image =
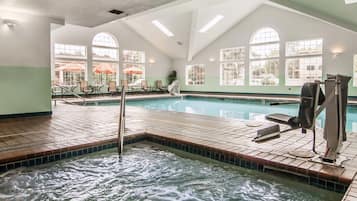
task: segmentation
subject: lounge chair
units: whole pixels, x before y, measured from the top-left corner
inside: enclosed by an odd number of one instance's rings
[[[92,91],[88,85],[88,81],[82,80],[80,82],[80,90],[83,94],[84,93],[85,96],[88,96],[88,93],[89,95]]]
[[[52,96],[52,97],[61,96],[62,98],[63,94],[63,90],[56,84],[52,84],[51,88]]]
[[[145,92],[149,92],[150,88],[149,89],[148,82],[146,80],[142,80],[141,83],[141,89]]]
[[[167,87],[164,87],[161,80],[156,80],[155,83],[155,89],[156,89],[163,92],[163,91],[167,91]]]
[[[109,83],[108,92],[111,93],[112,96],[119,91],[117,89],[116,82],[114,81],[110,81]]]

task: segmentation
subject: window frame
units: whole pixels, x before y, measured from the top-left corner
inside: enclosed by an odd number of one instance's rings
[[[93,80],[92,81],[97,84],[105,85],[109,84],[107,79],[104,81],[108,83],[103,83],[103,79],[102,81],[99,81],[95,78],[103,76],[103,73],[99,73],[93,72],[94,68],[94,64],[97,63],[109,64],[111,65],[116,64],[115,69],[115,77],[116,85],[119,86],[120,72],[120,46],[118,41],[116,37],[113,35],[109,33],[104,32],[100,32],[95,35],[92,40],[92,56],[92,72],[91,70]],[[104,58],[96,57],[95,53],[95,49],[98,49],[110,51],[115,51],[115,54],[116,58]],[[114,45],[107,45],[101,44],[96,42],[96,38],[101,35],[105,35],[112,40],[112,44]],[[100,74],[98,75],[95,74]]]
[[[206,74],[205,70],[206,72],[205,65],[203,64],[188,64],[190,65],[186,65],[185,72],[185,82],[186,86],[201,86],[205,85],[206,79]],[[203,75],[202,82],[201,84],[197,84],[198,81],[195,81],[191,84],[189,84],[189,76],[188,71],[189,73],[189,68],[193,68],[191,67],[199,67],[203,69]],[[194,76],[197,77],[197,76],[198,75]]]
[[[279,33],[274,29],[270,27],[264,27],[254,32],[250,39],[249,50],[249,86],[273,87],[281,85],[280,84],[280,56],[281,58],[280,52],[281,48],[280,39]],[[274,74],[275,80],[277,80],[274,85],[267,85],[263,84],[264,78],[258,78],[253,76],[253,72],[258,69],[253,69],[253,65],[251,64],[258,62],[268,62],[271,61],[277,62],[276,70]],[[253,56],[253,52],[254,48],[259,47],[272,47],[275,46],[277,47],[275,49],[271,48],[269,52],[274,52],[274,51],[278,54],[270,56],[269,55],[258,57]],[[269,40],[256,41],[257,35],[258,34],[262,33],[262,31],[266,29],[272,31],[272,35],[276,34],[275,39]],[[267,78],[270,79],[268,76],[270,74],[267,74]],[[277,77],[275,77],[275,73],[277,73]],[[256,81],[260,79],[260,82]],[[275,37],[270,37],[273,38]],[[264,51],[267,52],[269,51]],[[265,67],[267,66],[262,66]]]
[[[54,57],[60,59],[66,59],[83,60],[87,60],[88,57],[87,52],[87,48],[86,46],[78,45],[69,44],[59,43],[55,43],[54,48]],[[75,47],[84,48],[84,54],[83,56],[69,55],[63,55],[57,54],[58,49],[57,48],[58,46],[62,46],[64,47],[63,50],[64,51],[67,49],[65,48]]]
[[[312,82],[311,78],[307,77],[299,78],[300,79],[293,78],[289,78],[289,73],[288,62],[294,59],[300,60],[303,59],[310,59],[317,58],[321,60],[321,69],[308,70],[307,68],[305,71],[307,73],[300,73],[303,72],[300,65],[299,67],[298,65],[299,71],[299,76],[304,75],[312,74],[313,75],[312,71],[321,71],[321,77],[320,81],[322,80],[323,74],[323,49],[324,39],[322,38],[313,38],[315,39],[310,39],[291,41],[287,41],[285,44],[286,51],[285,54],[286,59],[285,60],[285,86],[294,87],[298,87],[303,85],[303,83],[308,82]],[[316,52],[299,54],[298,50],[295,54],[291,54],[287,51],[289,50],[288,46],[291,45],[288,43],[295,43],[297,46],[299,42],[310,42],[312,41],[321,41],[321,48],[320,52],[316,53],[314,53]]]
[[[246,47],[244,46],[240,46],[236,47],[226,48],[220,49],[220,86],[244,86],[245,84],[245,65],[246,51]],[[224,66],[229,64],[231,64],[236,65],[237,69],[236,68],[236,73],[240,73],[242,67],[243,71],[242,74],[241,79],[237,79],[233,84],[232,80],[225,80],[225,72],[223,68],[227,66]],[[226,52],[227,51],[231,51],[230,54],[234,54],[236,51],[238,55],[234,58],[228,59],[224,58],[224,52]]]
[[[123,57],[123,73],[125,77],[125,79],[128,81],[128,84],[133,84],[131,83],[129,83],[129,80],[127,80],[127,75],[126,77],[125,69],[127,69],[126,65],[141,66],[139,65],[143,66],[141,67],[143,72],[142,76],[142,80],[145,80],[146,78],[146,53],[145,51],[137,50],[129,50],[125,49],[122,51]],[[125,52],[132,53],[137,53],[135,54],[141,53],[142,55],[143,60],[139,62],[140,61],[131,60],[127,60],[125,54]],[[137,83],[137,85],[141,85],[141,83]],[[140,68],[139,66],[138,68]]]
[[[87,78],[88,62],[88,60],[87,47],[82,45],[67,44],[61,43],[55,43],[53,47],[54,49],[54,61],[53,65],[54,65],[53,69],[53,73],[54,77],[50,79],[52,79],[54,83],[57,83],[61,85],[67,85],[69,84],[66,84],[65,76],[62,76],[63,82],[60,82],[59,78],[57,79],[56,71],[57,69],[56,65],[61,62],[72,62],[77,63],[75,62],[83,63],[80,65],[84,65],[84,70],[79,73],[83,75],[79,75],[79,81],[88,79]],[[84,49],[84,55],[86,56],[66,55],[62,55],[56,54],[56,50],[57,52],[56,46],[59,47],[57,46],[62,45],[66,50],[66,47],[79,47]],[[76,83],[70,83],[69,85],[76,85]],[[72,73],[74,72],[69,72]]]
[[[357,54],[354,54],[353,57],[353,87],[357,87]]]

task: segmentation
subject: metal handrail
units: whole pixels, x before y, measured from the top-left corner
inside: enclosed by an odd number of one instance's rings
[[[65,93],[69,93],[77,98],[81,99],[83,101],[83,105],[86,105],[86,99],[73,91],[72,90],[64,89]],[[67,103],[74,104],[70,102],[65,100],[66,99],[63,99],[61,100]],[[59,87],[61,88],[59,85],[54,85]],[[63,96],[63,93],[62,94]],[[56,101],[55,102],[56,104]]]
[[[121,155],[123,151],[124,140],[125,128],[125,111],[126,101],[125,99],[126,95],[125,88],[126,87],[122,86],[121,95],[120,109],[119,118],[118,139],[118,151],[119,155]]]
[[[78,94],[72,91],[71,90],[71,94],[76,97],[82,100],[83,101],[83,105],[86,105],[86,99],[82,97]]]

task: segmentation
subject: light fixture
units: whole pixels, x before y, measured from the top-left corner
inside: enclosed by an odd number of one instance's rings
[[[166,35],[169,37],[173,37],[174,35],[171,31],[157,20],[152,21],[152,23],[161,31]]]
[[[340,47],[335,47],[337,48],[333,48],[331,51],[332,55],[333,53],[333,58],[337,58],[336,57],[344,52],[344,49]]]
[[[224,18],[224,16],[222,15],[218,15],[216,16],[204,26],[199,30],[200,33],[204,33],[206,32],[214,26]]]
[[[352,4],[357,3],[357,0],[345,0],[345,4]]]
[[[153,58],[149,59],[149,63],[152,64],[156,63],[155,59],[151,59]]]
[[[4,24],[10,28],[14,28],[16,25],[16,21],[15,20],[7,19],[3,19],[3,24]]]
[[[212,57],[210,58],[209,59],[210,62],[215,62],[215,58]]]

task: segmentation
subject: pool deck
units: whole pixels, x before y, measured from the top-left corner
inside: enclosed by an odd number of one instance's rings
[[[325,165],[308,160],[294,157],[288,154],[289,151],[295,150],[310,151],[312,144],[312,135],[309,131],[306,135],[301,134],[299,130],[286,133],[279,138],[262,143],[252,142],[257,130],[271,124],[264,121],[260,127],[248,127],[245,120],[228,119],[183,113],[146,110],[146,109],[127,106],[127,113],[126,125],[128,129],[127,136],[146,135],[179,141],[223,151],[230,154],[238,155],[247,160],[254,161],[265,166],[300,175],[308,175],[345,184],[351,184],[342,200],[347,201],[357,200],[357,181],[355,177],[357,170],[357,134],[349,134],[340,155],[349,159],[343,164],[344,168]],[[58,101],[57,106],[53,106],[53,115],[49,117],[36,117],[9,119],[0,120],[0,165],[5,163],[59,150],[67,150],[107,141],[113,141],[117,138],[119,106],[111,106],[101,107],[95,106],[87,107],[65,104]],[[317,141],[317,149],[319,153],[324,153],[325,143],[322,137],[322,130],[318,128]],[[168,97],[167,95],[141,95],[134,98],[147,98]],[[117,97],[100,97],[94,99],[117,100]]]

